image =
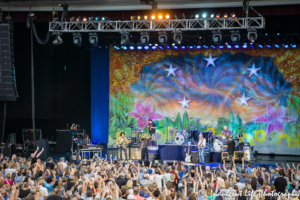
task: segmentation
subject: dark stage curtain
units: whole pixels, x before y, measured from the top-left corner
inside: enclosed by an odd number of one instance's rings
[[[109,48],[92,48],[91,55],[91,125],[92,141],[102,143],[108,143],[108,135],[109,113]]]
[[[89,134],[90,130],[90,58],[90,51],[88,38],[83,38],[84,44],[80,47],[73,45],[73,38],[71,34],[66,34],[62,36],[63,40],[63,44],[58,46],[54,46],[49,42],[44,45],[40,45],[34,38],[35,87],[36,129],[42,129],[43,134],[43,138],[53,139],[56,134],[55,129],[67,128],[67,124],[75,123],[80,124],[82,128],[86,129]],[[10,133],[16,133],[20,136],[22,128],[32,128],[31,115],[31,103],[30,50],[30,30],[26,28],[26,23],[15,23],[14,36],[15,62],[17,87],[18,87],[19,98],[14,102],[7,102],[7,112],[6,135]],[[35,23],[38,34],[44,40],[48,30],[48,22]],[[17,142],[22,142],[20,137],[17,136]]]
[[[134,11],[87,11],[69,12],[69,17],[74,16],[82,16],[80,17],[87,16],[107,16],[113,20],[129,20],[132,15],[136,16],[139,15],[150,15],[152,11],[148,10]],[[169,13],[173,17],[174,13],[180,18],[183,12],[189,18],[192,14],[206,12],[210,13],[211,12],[224,14],[225,12],[229,14],[232,12],[235,12],[237,16],[245,16],[242,7],[234,7],[232,8],[210,8],[188,9],[161,10],[158,10],[158,13]],[[264,16],[287,15],[300,15],[300,4],[298,5],[290,5],[270,6],[266,6],[254,7],[260,14]],[[36,16],[35,22],[48,22],[53,21],[52,11],[47,12],[35,12]],[[25,22],[28,14],[28,12],[10,12],[10,15],[15,22]],[[257,16],[257,14],[250,9],[249,16]],[[7,16],[7,12],[3,12],[3,20]],[[59,20],[61,17],[61,12],[59,12]]]

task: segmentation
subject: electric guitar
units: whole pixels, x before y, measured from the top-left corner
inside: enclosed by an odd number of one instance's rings
[[[186,155],[185,162],[190,163],[191,161],[191,155],[189,155],[190,147],[190,141],[188,144],[188,153]]]
[[[119,143],[117,147],[120,149],[126,149],[126,148],[128,144],[124,144],[125,142],[126,137],[125,139],[124,137],[124,141],[120,144]],[[120,146],[119,147],[119,145],[120,145]]]

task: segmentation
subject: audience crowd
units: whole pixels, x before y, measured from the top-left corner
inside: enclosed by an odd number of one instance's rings
[[[0,155],[1,165],[0,200],[17,200],[21,199],[28,200],[127,200],[221,200],[270,200],[299,199],[298,186],[299,188],[300,172],[299,165],[296,167],[282,164],[267,169],[265,165],[258,167],[253,167],[249,163],[244,168],[244,159],[241,167],[236,167],[233,159],[233,165],[226,167],[224,161],[222,166],[217,166],[214,170],[209,167],[193,166],[189,163],[173,162],[169,167],[167,163],[157,163],[130,161],[121,161],[111,157],[102,159],[96,155],[89,160],[74,156],[68,162],[62,157],[59,162],[54,162],[51,157],[43,163],[39,158],[41,152],[37,154],[38,150],[33,153],[29,159],[18,157],[14,154],[11,159]]]

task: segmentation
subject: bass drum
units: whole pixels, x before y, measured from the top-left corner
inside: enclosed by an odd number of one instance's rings
[[[175,138],[175,142],[177,145],[181,145],[184,144],[185,140],[185,137],[180,133],[178,134],[176,134]]]
[[[214,151],[218,152],[222,151],[222,149],[221,144],[222,144],[217,137],[215,140],[214,138],[213,147]]]

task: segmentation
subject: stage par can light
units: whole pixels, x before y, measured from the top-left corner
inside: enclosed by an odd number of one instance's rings
[[[163,19],[163,17],[160,13],[160,15],[158,15],[158,19]]]
[[[154,16],[156,15],[152,15],[151,18],[153,20],[155,20],[156,17]]]
[[[225,12],[223,16],[225,19],[228,18],[228,14],[226,13]]]
[[[203,13],[202,16],[203,19],[207,18],[207,13]]]
[[[80,22],[81,20],[81,16],[78,16],[76,19],[77,22]]]
[[[170,19],[170,15],[168,14],[166,14],[165,18],[168,19]]]
[[[145,14],[144,19],[147,20],[148,18],[147,14],[146,16]]]
[[[195,17],[195,19],[199,19],[200,15],[198,14],[196,14]]]
[[[217,13],[216,16],[216,18],[219,18],[217,19],[221,18],[221,14],[219,13]]]
[[[70,20],[71,22],[76,20],[74,16],[70,18]]]
[[[145,50],[148,50],[149,48],[148,44],[147,46],[146,44],[144,47]]]
[[[97,15],[95,18],[96,21],[99,21],[100,19]]]
[[[141,16],[137,16],[137,19],[140,20],[143,18]]]
[[[213,14],[212,12],[210,15],[210,18],[214,18],[215,16],[214,12]]]
[[[94,19],[94,17],[89,17],[89,21],[93,21]]]
[[[236,16],[236,14],[232,12],[231,14],[231,18],[235,18]]]
[[[85,22],[87,21],[87,17],[85,16],[81,19]]]

